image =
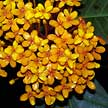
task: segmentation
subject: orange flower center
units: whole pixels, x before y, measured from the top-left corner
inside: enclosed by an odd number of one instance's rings
[[[28,95],[29,98],[33,96],[32,92],[29,92]]]
[[[11,60],[11,56],[9,55],[8,55],[4,58],[9,61]]]
[[[13,25],[13,21],[11,20],[8,21],[8,22],[10,26]]]
[[[58,49],[57,54],[58,56],[62,56],[63,55],[63,51],[59,50]]]
[[[25,13],[25,8],[23,6],[20,10],[20,13]]]

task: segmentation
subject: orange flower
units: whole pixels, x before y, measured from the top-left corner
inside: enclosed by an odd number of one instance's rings
[[[23,1],[19,1],[17,4],[18,9],[13,9],[12,12],[14,16],[15,14],[18,18],[22,18],[25,17],[25,14],[27,10],[32,9],[32,3],[29,2],[25,4],[24,3]]]
[[[87,23],[86,25],[85,21],[80,22],[80,25],[78,26],[78,30],[75,30],[74,33],[75,37],[74,38],[74,43],[75,45],[80,44],[84,44],[85,46],[89,46],[90,44],[90,38],[91,40],[94,36],[94,28],[91,24],[91,22],[87,22]]]
[[[13,31],[18,31],[19,29],[19,28],[15,20],[16,19],[6,19],[1,23],[3,23],[2,28],[3,31],[7,31],[11,28],[12,31],[15,32]]]
[[[11,5],[10,4],[6,5],[6,7],[3,6],[3,2],[0,1],[1,6],[0,9],[0,22],[2,22],[6,19],[10,19],[14,17],[13,16],[11,12]]]
[[[45,102],[47,105],[51,105],[55,102],[56,98],[56,96],[55,98],[56,93],[53,88],[52,88],[48,86],[43,85],[42,87],[42,91],[37,95],[37,98],[40,98],[45,97]]]
[[[78,61],[81,62],[82,62],[87,58],[91,61],[95,60],[94,59],[93,55],[91,54],[93,47],[92,45],[86,47],[80,46],[76,47],[75,52],[79,54]]]
[[[98,46],[91,52],[95,59],[97,60],[101,60],[101,53],[104,53],[105,52],[105,48],[102,46]]]
[[[32,54],[33,55],[31,51],[29,50],[27,50],[17,55],[17,60],[16,61],[21,64],[24,65],[24,66],[28,64],[31,59]],[[33,58],[35,59],[35,55]]]
[[[16,63],[13,59],[12,56],[13,50],[11,46],[8,46],[8,47],[4,49],[4,50],[0,52],[0,61],[1,67],[5,67],[9,64],[12,66],[10,67],[14,67],[12,68],[16,67]]]
[[[36,30],[33,30],[30,35],[28,32],[24,32],[23,36],[25,40],[22,42],[22,46],[24,47],[28,47],[30,50],[35,51],[36,51],[41,41],[41,38],[38,37],[38,34]]]
[[[51,54],[50,59],[53,63],[54,62],[58,61],[59,58],[64,56],[64,49],[63,48],[59,48],[55,45],[50,46],[52,47],[50,51]]]
[[[20,97],[20,101],[27,101],[29,98],[29,101],[31,105],[35,105],[36,103],[35,99],[36,97],[36,92],[33,91],[30,85],[26,85],[25,88],[26,93],[22,94]]]
[[[55,65],[51,64],[48,64],[47,67],[48,68],[44,71],[48,73],[47,83],[51,85],[55,82],[55,79],[60,80],[63,78],[62,74],[58,71],[54,68],[56,67],[52,67]]]
[[[36,8],[37,11],[35,15],[35,18],[37,18],[49,20],[51,16],[51,13],[55,13],[59,11],[59,8],[55,7],[53,7],[53,2],[52,4],[50,0],[46,0],[44,4],[44,5],[40,3],[39,2]]]
[[[19,77],[23,77],[23,83],[25,84],[29,84],[34,83],[38,80],[38,76],[37,75],[33,73],[34,72],[29,69],[28,70],[28,66],[24,66],[26,67],[22,66],[20,71],[17,72],[17,76]]]
[[[61,35],[63,34],[65,29],[64,30],[63,23],[65,21],[64,14],[61,12],[60,12],[57,17],[57,20],[50,20],[49,23],[51,26],[55,28],[55,32],[56,34]]]
[[[24,40],[22,36],[24,32],[24,30],[22,28],[16,31],[10,31],[6,33],[5,38],[7,40],[14,38],[18,43],[23,41]]]
[[[54,43],[58,46],[56,47],[63,48],[67,48],[67,44],[68,45],[73,43],[73,39],[71,34],[66,31],[68,30],[64,30],[64,33],[62,35],[54,34],[50,34],[46,37],[50,40],[55,42]]]
[[[72,90],[73,88],[73,84],[69,83],[67,83],[67,79],[64,77],[61,81],[61,85],[56,86],[54,89],[57,93],[58,93],[62,92],[62,96],[65,98],[68,98],[69,94]],[[58,98],[58,97],[56,98],[60,100],[62,100]]]
[[[50,48],[48,44],[44,45],[46,46],[40,47],[39,48],[39,52],[37,53],[38,57],[40,57],[42,60],[42,64],[44,65],[48,64],[50,56]]]
[[[62,18],[66,20],[63,22],[63,25],[66,30],[67,29],[70,27],[72,27],[72,25],[78,25],[79,24],[79,20],[77,19],[76,19],[78,15],[78,12],[76,11],[69,12],[69,10],[68,9],[64,9],[64,13],[63,11],[64,16],[61,16],[65,18]]]
[[[58,8],[62,8],[65,4],[71,6],[80,6],[80,2],[79,1],[81,0],[57,0],[55,1],[60,1],[58,6],[60,7]]]

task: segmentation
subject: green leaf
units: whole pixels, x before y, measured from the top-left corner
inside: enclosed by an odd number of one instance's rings
[[[81,3],[82,5],[80,9],[79,8],[80,16],[84,16],[82,17],[84,18],[88,21],[91,21],[95,27],[95,34],[98,36],[104,37],[102,38],[105,39],[108,44],[108,36],[107,38],[108,34],[108,0],[82,0]]]
[[[99,83],[99,82],[95,80],[96,88],[97,86],[95,93],[92,93],[87,90],[86,91],[84,94],[82,99],[78,99],[78,98],[74,96],[70,99],[69,100],[69,107],[67,108],[108,108],[108,95],[106,91],[104,89]]]

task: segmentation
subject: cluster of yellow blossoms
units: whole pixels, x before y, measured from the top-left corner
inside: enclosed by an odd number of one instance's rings
[[[69,96],[69,93],[74,91],[79,94],[83,94],[87,87],[93,90],[95,89],[95,85],[92,81],[95,75],[94,69],[101,67],[96,61],[101,59],[101,53],[105,52],[105,48],[103,46],[106,42],[101,38],[94,35],[94,28],[91,22],[86,23],[84,19],[78,16],[78,12],[73,8],[79,6],[80,6],[80,0],[45,0],[44,4],[42,3],[33,3],[29,1],[25,4],[23,0],[7,0],[3,1],[0,1],[0,76],[5,77],[7,76],[7,72],[5,70],[6,66],[10,66],[17,69],[18,65],[20,68],[16,73],[17,77],[9,81],[10,85],[20,78],[25,85],[25,93],[20,96],[20,101],[25,101],[29,99],[31,105],[35,105],[37,99],[44,99],[47,105],[51,105],[57,100],[62,101]]]

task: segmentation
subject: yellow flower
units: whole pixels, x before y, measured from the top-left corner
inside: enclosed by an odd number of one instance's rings
[[[48,68],[44,71],[48,73],[47,83],[50,85],[52,85],[55,81],[55,79],[60,80],[63,78],[62,74],[58,71],[55,69],[54,68],[52,64],[48,64],[47,67]]]
[[[7,31],[11,28],[12,31],[15,32],[13,31],[18,31],[19,29],[19,28],[15,20],[16,19],[6,19],[2,22],[3,24],[2,29],[3,31]]]
[[[35,14],[35,18],[37,18],[49,20],[51,16],[51,13],[55,13],[59,11],[59,8],[55,7],[53,7],[53,5],[50,0],[46,0],[44,4],[44,5],[40,3],[39,2],[36,8],[37,12]]]
[[[27,50],[17,55],[17,60],[16,61],[21,64],[25,66],[26,65],[28,64],[31,59],[30,60],[30,56],[32,56],[32,52],[29,50]],[[35,60],[35,57],[34,58]]]
[[[12,46],[8,46],[8,47],[4,49],[4,50],[0,52],[0,61],[1,67],[6,67],[9,63],[11,66],[11,67],[15,68],[16,67],[16,63],[13,59],[12,56],[13,50]]]
[[[25,40],[22,42],[22,46],[24,47],[28,47],[30,50],[35,51],[36,51],[40,44],[42,39],[39,37],[38,38],[38,34],[36,30],[33,30],[30,35],[28,32],[24,32],[23,36]]]
[[[67,82],[67,79],[64,77],[61,81],[61,85],[59,85],[54,88],[56,92],[60,93],[61,92],[62,92],[62,96],[65,98],[68,98],[69,94],[72,90],[73,88],[73,84],[69,83],[65,83]]]
[[[65,4],[69,6],[80,6],[80,2],[79,1],[81,0],[57,0],[55,1],[60,1],[58,6],[60,7],[58,8],[62,8]]]
[[[52,88],[48,86],[44,86],[43,84],[42,90],[39,94],[39,95],[36,96],[39,98],[45,97],[45,102],[47,105],[51,105],[55,102],[56,98],[56,96],[55,98],[56,93],[53,88]]]
[[[75,51],[75,52],[79,54],[78,61],[81,62],[82,62],[87,58],[91,61],[95,60],[94,59],[93,54],[92,56],[91,52],[93,48],[93,46],[91,45],[86,47],[80,46],[78,46]]]
[[[14,40],[13,45],[12,50],[13,48],[12,56],[13,60],[17,61],[15,60],[17,60],[17,56],[22,53],[24,52],[24,48],[20,45],[17,45],[19,44],[15,41]],[[7,51],[9,51],[8,48]]]
[[[6,67],[10,62],[11,67],[16,67],[16,61],[18,54],[22,53],[24,50],[22,47],[23,46],[18,45],[18,44],[15,40],[13,43],[13,46],[9,46],[6,48],[5,48],[3,52],[1,50],[1,54],[0,57],[1,55],[0,59],[1,57],[0,61],[2,65],[2,67]]]
[[[7,32],[5,36],[6,41],[7,40],[11,39],[15,39],[18,43],[23,41],[24,40],[22,36],[24,32],[24,30],[22,28],[18,30],[12,32],[12,31]]]
[[[64,16],[63,16],[65,20],[63,23],[64,28],[67,29],[70,27],[72,27],[72,25],[78,25],[79,24],[79,20],[77,19],[76,19],[78,15],[78,12],[76,11],[69,12],[69,10],[68,9],[64,9],[64,13],[63,11]]]
[[[67,45],[73,44],[73,39],[71,34],[66,31],[68,30],[64,30],[64,33],[61,35],[54,34],[50,34],[46,37],[50,40],[55,42],[54,43],[58,46],[56,47],[63,48],[67,48]]]
[[[52,44],[51,49],[50,51],[51,55],[49,59],[52,61],[50,62],[55,62],[59,60],[59,58],[64,56],[64,49],[62,48],[58,48],[57,46],[53,45]],[[58,62],[62,62],[62,58],[61,61]]]
[[[24,1],[19,1],[17,4],[18,9],[13,9],[12,11],[13,15],[18,16],[16,17],[21,18],[25,17],[25,15],[26,11],[32,9],[32,4],[33,3],[29,2],[25,4],[24,5]]]
[[[64,30],[63,23],[65,20],[64,15],[61,11],[59,14],[58,12],[57,20],[50,20],[49,23],[51,26],[55,28],[55,33],[58,35],[62,35],[63,34],[65,29]]]
[[[48,44],[46,44],[43,49],[39,48],[40,49],[42,50],[37,53],[38,57],[42,58],[42,64],[44,65],[48,64],[51,53],[50,55],[50,49]]]
[[[89,46],[90,45],[90,41],[94,36],[94,28],[91,24],[91,22],[87,22],[87,23],[86,25],[85,20],[84,22],[82,18],[82,22],[81,20],[79,27],[78,25],[78,30],[75,30],[74,32],[75,38],[74,39],[74,43],[75,45],[80,44],[84,44],[85,46]]]
[[[25,101],[29,100],[29,101],[31,105],[35,105],[36,103],[36,99],[35,101],[36,97],[36,92],[33,91],[30,85],[26,85],[25,88],[26,93],[22,94],[20,97],[20,101]]]
[[[102,46],[97,46],[91,53],[94,57],[96,60],[101,60],[101,53],[105,52],[105,48]]]
[[[1,2],[0,15],[0,22],[3,22],[6,18],[11,19],[13,16],[11,12],[11,5],[10,4],[6,5],[6,7],[3,6],[2,2]]]
[[[33,72],[28,69],[27,71],[27,66],[25,67],[21,67],[21,70],[17,72],[17,76],[19,77],[23,77],[23,83],[25,84],[29,84],[34,83],[38,80],[38,76],[37,75],[32,73]]]

